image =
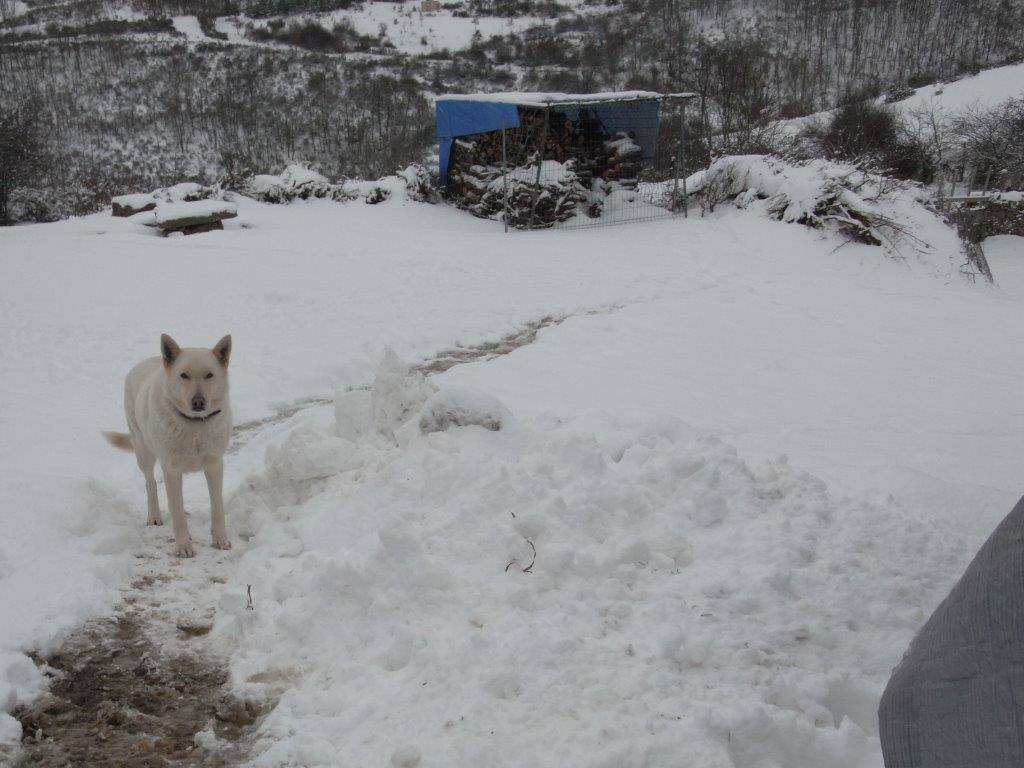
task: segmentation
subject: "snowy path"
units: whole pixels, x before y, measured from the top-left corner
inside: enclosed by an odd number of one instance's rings
[[[89,622],[41,662],[51,692],[17,715],[27,739],[18,758],[17,766],[65,766],[70,759],[92,765],[149,766],[155,754],[189,765],[222,766],[243,764],[250,746],[252,725],[274,705],[273,697],[258,705],[233,697],[228,678],[231,645],[209,636],[223,588],[237,568],[238,554],[211,549],[190,561],[171,556],[169,528],[145,527],[133,552],[129,583],[111,616]],[[533,342],[539,330],[564,321],[564,317],[543,317],[498,340],[443,349],[416,367],[423,375],[435,375],[459,365],[502,356]],[[228,453],[244,451],[249,442],[305,410],[326,405],[322,399],[307,398],[279,408],[273,416],[236,425]],[[190,510],[202,509],[204,500],[194,493],[188,500]],[[195,515],[190,513],[192,532],[197,535]],[[247,592],[245,610],[251,610],[251,592]],[[160,478],[162,509],[166,507]]]

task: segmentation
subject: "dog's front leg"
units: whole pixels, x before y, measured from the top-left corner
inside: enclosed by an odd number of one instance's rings
[[[209,461],[204,465],[204,470],[207,481],[211,507],[211,531],[212,543],[214,547],[225,550],[232,548],[226,532],[226,523],[222,496],[223,474],[223,460],[218,457]]]
[[[161,464],[172,522],[175,539],[175,554],[179,557],[192,557],[194,553],[188,530],[186,515],[183,503],[182,474],[168,469],[165,465]]]

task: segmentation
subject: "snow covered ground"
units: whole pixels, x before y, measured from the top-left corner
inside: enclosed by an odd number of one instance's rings
[[[296,14],[284,18],[289,23],[315,22],[328,29],[339,23],[350,23],[357,33],[375,37],[383,30],[387,40],[403,53],[418,54],[444,50],[461,50],[469,47],[478,31],[483,40],[498,36],[520,33],[530,27],[551,23],[547,18],[533,16],[500,17],[490,16],[456,16],[448,8],[424,14],[416,3],[405,6],[389,2],[365,2],[351,8],[323,13]],[[235,27],[236,33],[230,41],[236,42],[238,24],[242,22],[264,27],[276,19],[272,18],[251,19],[240,17],[236,19],[218,18],[218,30],[231,34],[231,27]]]
[[[916,89],[913,94],[893,105],[896,110],[904,112],[922,108],[934,109],[937,114],[951,115],[970,107],[992,107],[1010,98],[1024,96],[1024,64],[1013,64],[981,71],[976,75],[967,76],[950,82],[932,84]],[[786,132],[797,133],[811,123],[825,121],[831,114],[830,110],[779,122]]]
[[[185,486],[199,553],[179,570],[227,562],[227,584],[209,583],[203,600],[218,605],[214,637],[232,652],[232,683],[241,695],[279,701],[257,734],[256,765],[675,765],[681,750],[707,766],[880,766],[873,710],[890,668],[981,541],[1020,493],[1024,432],[1019,383],[1024,372],[1024,243],[1018,238],[993,238],[988,248],[998,287],[965,282],[955,238],[926,216],[915,232],[936,247],[895,261],[876,249],[723,205],[714,215],[595,230],[502,234],[500,224],[396,198],[377,205],[311,201],[276,207],[242,200],[224,232],[164,239],[137,223],[104,215],[0,230],[4,381],[0,399],[1,537],[0,625],[0,707],[9,710],[39,692],[42,679],[24,652],[53,650],[84,618],[109,612],[133,570],[131,553],[144,545],[144,491],[133,460],[104,446],[98,431],[122,428],[122,376],[136,360],[155,354],[162,330],[191,346],[234,334],[233,398],[237,422],[267,418],[277,406],[352,388],[374,387],[251,430],[228,460],[229,523],[236,546],[226,557],[207,547],[205,487],[194,477]],[[445,348],[493,340],[546,316],[567,317],[512,354],[456,367],[423,381],[384,355],[415,363]],[[443,409],[500,415],[501,430],[460,426],[422,434],[419,410],[434,390],[427,430]],[[0,735],[16,740],[19,726],[8,717]],[[244,609],[250,584],[255,610]]]

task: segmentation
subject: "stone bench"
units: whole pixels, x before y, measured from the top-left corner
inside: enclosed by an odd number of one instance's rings
[[[237,209],[234,203],[216,200],[201,200],[192,202],[164,203],[157,205],[144,224],[159,229],[162,235],[166,236],[172,233],[179,232],[187,235],[216,230],[223,229],[223,220],[236,217]]]

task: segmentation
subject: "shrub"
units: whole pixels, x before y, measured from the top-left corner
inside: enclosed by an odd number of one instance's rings
[[[890,104],[901,101],[914,95],[915,90],[908,85],[901,83],[895,83],[888,88],[885,93],[885,101]]]
[[[833,158],[852,160],[865,157],[877,160],[889,152],[898,141],[898,123],[896,115],[891,108],[864,100],[846,102],[835,113],[822,138],[822,145],[827,155]]]
[[[884,154],[880,159],[886,171],[894,177],[907,180],[917,180],[927,184],[933,181],[935,174],[935,163],[926,145],[920,139],[905,137],[896,141]]]
[[[12,194],[19,187],[28,186],[43,165],[44,157],[43,131],[40,110],[34,102],[27,102],[10,106],[0,102],[0,224],[9,221],[9,204]]]

